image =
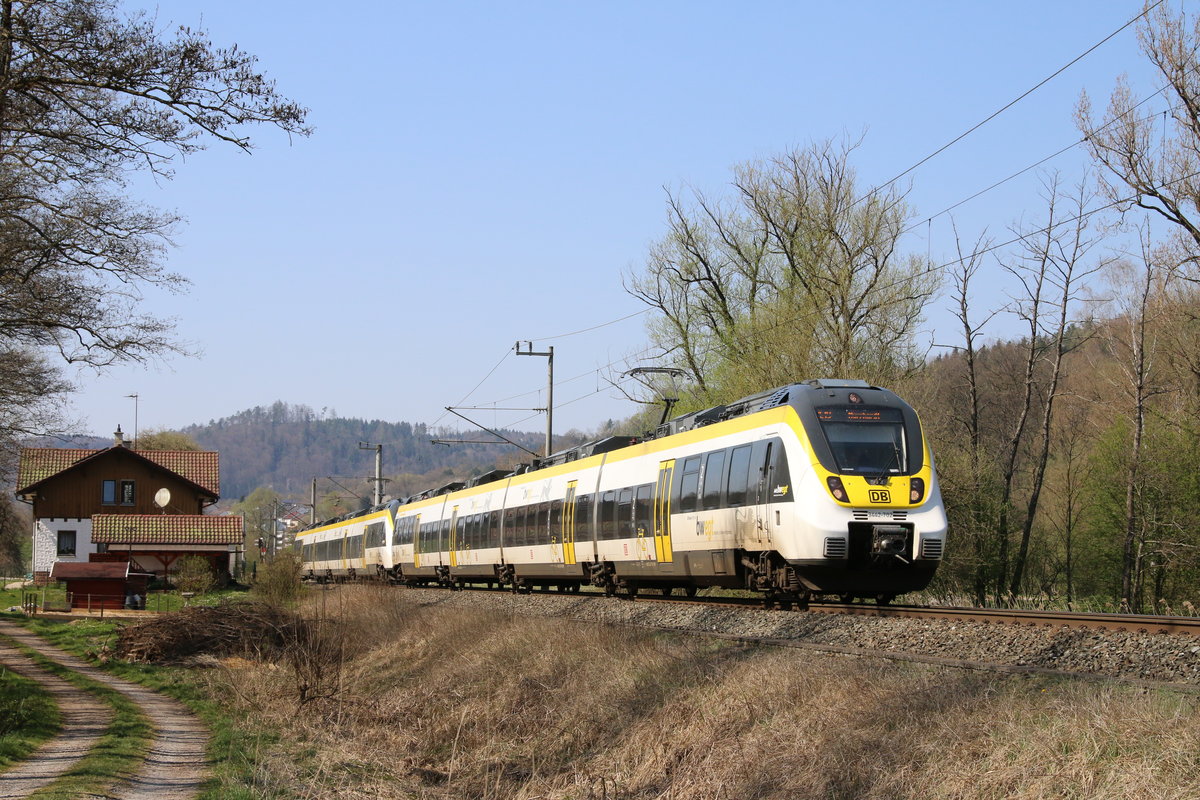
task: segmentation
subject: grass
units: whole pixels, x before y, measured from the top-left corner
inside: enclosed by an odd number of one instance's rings
[[[337,797],[606,800],[822,797],[837,800],[1089,798],[1099,800],[1200,797],[1200,701],[1195,697],[1047,678],[1010,677],[807,653],[550,619],[508,617],[418,604],[415,593],[377,587],[347,587],[307,598],[312,637],[271,655],[210,658],[200,670],[109,662],[107,669],[175,696],[196,710],[214,730],[209,750],[217,773],[203,797],[213,799]],[[67,624],[38,620],[37,629],[74,652],[97,652],[114,635],[112,622],[87,620]]]
[[[48,693],[41,689],[37,682],[0,667],[0,771],[26,758],[41,745],[55,735],[61,727],[61,719],[57,706]]]
[[[324,683],[320,697],[300,704],[295,687],[302,676],[286,658],[269,663],[233,659],[208,674],[211,690],[279,734],[259,752],[253,790],[268,796],[303,798],[337,796],[449,798],[774,798],[814,796],[838,800],[928,798],[1192,798],[1200,796],[1200,710],[1196,698],[1049,679],[994,676],[915,665],[865,661],[556,620],[512,618],[414,604],[401,591],[346,587],[310,613],[326,620]]]

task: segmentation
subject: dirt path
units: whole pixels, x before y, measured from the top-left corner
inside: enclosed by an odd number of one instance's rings
[[[144,687],[114,677],[49,644],[20,626],[0,619],[0,633],[9,636],[54,661],[120,691],[138,705],[154,727],[154,737],[147,757],[141,768],[129,780],[116,783],[105,794],[93,796],[121,800],[190,800],[196,796],[209,771],[205,750],[208,734],[202,723],[183,704]],[[0,776],[0,798],[25,797],[31,789],[18,794],[8,794],[7,778],[19,770],[39,770],[31,763],[47,757],[40,769],[48,768],[64,757],[60,745],[69,732],[64,729],[64,734],[40,749],[33,759]],[[59,701],[65,717],[68,708],[77,707],[78,697]],[[66,771],[79,755],[55,774]],[[101,734],[108,719],[98,725]],[[39,669],[40,676],[54,678]]]
[[[6,639],[0,638],[0,664],[18,674],[36,681],[52,696],[60,710],[63,728],[60,734],[37,750],[31,757],[0,774],[0,800],[13,800],[26,797],[34,791],[51,783],[86,755],[102,736],[113,716],[110,707],[67,681],[41,669]]]

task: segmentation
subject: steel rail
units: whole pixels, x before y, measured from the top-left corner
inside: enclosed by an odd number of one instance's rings
[[[1200,617],[1190,617],[1040,610],[992,609],[957,607],[886,605],[830,603],[812,603],[806,610],[813,613],[842,614],[882,617],[898,617],[1041,627],[1063,627],[1101,630],[1200,636]],[[642,601],[741,606],[764,606],[763,600],[743,598],[698,598],[659,597],[649,594],[639,594],[635,599]]]

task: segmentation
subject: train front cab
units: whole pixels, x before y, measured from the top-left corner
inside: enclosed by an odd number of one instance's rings
[[[941,559],[947,526],[932,458],[915,411],[891,392],[859,382],[843,382],[804,393],[792,402],[805,433],[800,445],[812,466],[798,490],[806,502],[796,506],[797,550],[787,559],[806,588],[814,594],[875,598],[885,603],[900,594],[923,589],[929,584]]]

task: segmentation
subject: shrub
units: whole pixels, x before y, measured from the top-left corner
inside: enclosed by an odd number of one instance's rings
[[[260,562],[252,590],[263,602],[276,606],[289,605],[295,602],[300,596],[302,587],[301,581],[302,565],[299,555],[291,551],[284,551],[276,554],[270,561]]]
[[[182,592],[190,592],[196,594],[204,594],[210,591],[215,587],[217,579],[208,560],[200,556],[186,556],[179,560],[177,571],[173,576],[173,583]]]

